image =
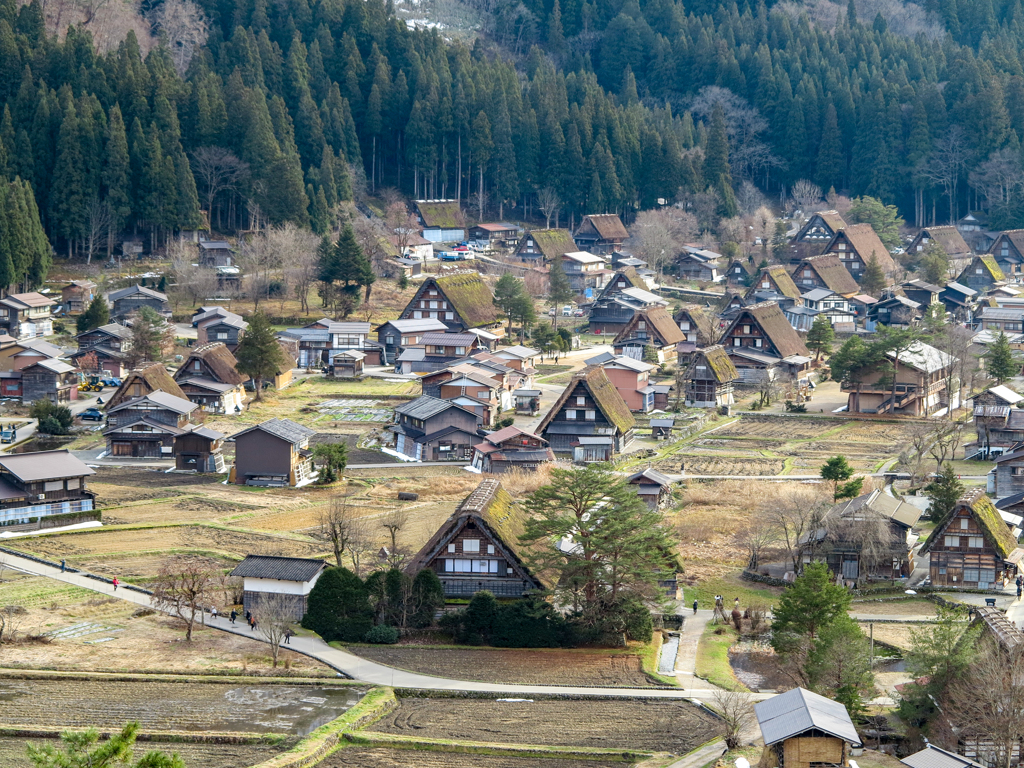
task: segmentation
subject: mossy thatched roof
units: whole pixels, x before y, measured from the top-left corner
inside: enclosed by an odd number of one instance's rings
[[[416,206],[420,216],[426,228],[451,229],[459,229],[465,227],[465,219],[457,200],[444,200],[442,201],[417,201]]]
[[[977,258],[995,281],[1005,281],[1006,277],[996,261],[995,257],[989,254],[978,255]]]
[[[991,500],[981,488],[975,488],[966,492],[959,500],[947,519],[933,530],[922,548],[921,552],[928,552],[935,543],[941,539],[950,523],[964,507],[970,508],[971,516],[982,530],[986,540],[1003,559],[1007,559],[1018,548],[1018,543],[1010,531],[1008,526]]]
[[[541,434],[560,411],[574,391],[581,385],[587,389],[604,416],[620,433],[625,433],[636,426],[635,418],[620,394],[608,377],[603,367],[594,365],[577,372],[535,430],[537,434]]]
[[[703,357],[707,365],[719,383],[726,383],[738,379],[740,375],[725,349],[720,344],[705,348],[695,356],[693,366]]]
[[[575,252],[579,250],[568,229],[544,229],[531,231],[528,233],[534,240],[537,246],[543,254],[546,260],[552,260],[556,258],[560,258],[563,254]]]
[[[125,401],[157,391],[161,391],[187,401],[188,398],[163,364],[153,363],[147,367],[133,371],[124,379],[120,387],[107,402],[105,407],[107,410]],[[137,383],[142,384],[139,396],[133,393]]]
[[[462,501],[451,516],[446,520],[412,559],[405,570],[411,577],[428,565],[470,522],[483,527],[494,539],[497,546],[505,549],[513,567],[535,582],[535,588],[540,589],[552,587],[553,583],[547,574],[533,574],[525,564],[525,549],[519,539],[525,532],[525,513],[496,479],[485,479]]]
[[[492,292],[480,274],[475,272],[462,272],[462,273],[432,278],[467,326],[471,328],[493,324],[498,321],[498,308],[494,305]]]

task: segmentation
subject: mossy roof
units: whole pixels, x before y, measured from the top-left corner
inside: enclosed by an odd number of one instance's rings
[[[416,203],[417,209],[425,226],[429,228],[452,229],[459,229],[464,227],[465,223],[458,201],[452,200],[450,201],[421,201]]]
[[[411,560],[406,572],[412,577],[421,569],[429,566],[431,560],[439,555],[446,544],[455,538],[471,519],[482,523],[498,544],[508,550],[515,560],[513,564],[528,576],[534,579],[538,588],[546,588],[554,586],[549,574],[533,574],[524,563],[526,552],[519,539],[525,532],[526,515],[511,495],[496,479],[485,479],[463,499],[454,512]]]
[[[624,433],[636,426],[635,418],[620,394],[608,377],[602,366],[591,366],[575,374],[552,407],[544,417],[535,431],[540,435],[558,413],[580,383],[587,389],[604,416],[620,433]]]
[[[966,492],[959,500],[948,518],[934,529],[922,548],[921,552],[928,552],[944,533],[950,523],[957,515],[963,507],[968,507],[974,520],[982,530],[987,541],[1003,559],[1007,559],[1019,545],[991,500],[981,488],[975,488]]]
[[[541,230],[535,230],[528,233],[534,240],[536,245],[541,251],[547,260],[558,258],[567,253],[575,252],[579,250],[568,229],[545,229]]]
[[[1006,281],[1005,275],[999,266],[994,256],[990,254],[984,254],[977,257],[977,258],[989,273],[993,280],[998,281]]]
[[[719,383],[726,383],[738,379],[739,375],[737,369],[724,348],[720,345],[715,345],[704,349],[701,353]],[[701,358],[698,356],[695,361]]]
[[[498,321],[498,308],[494,305],[493,294],[481,275],[475,272],[465,272],[434,278],[437,285],[468,327],[478,327],[492,324]]]

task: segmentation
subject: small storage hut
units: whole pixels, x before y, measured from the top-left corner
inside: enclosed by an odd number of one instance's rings
[[[860,738],[844,705],[802,688],[795,688],[754,705],[754,709],[765,745],[758,768],[808,768],[820,766],[849,766],[849,747],[861,747]]]

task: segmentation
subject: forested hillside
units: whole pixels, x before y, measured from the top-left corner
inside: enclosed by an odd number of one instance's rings
[[[854,0],[840,8],[822,0],[807,6],[647,0],[525,0],[493,6],[494,26],[472,49],[446,43],[436,31],[409,30],[381,0],[203,0],[210,33],[206,44],[185,55],[178,41],[154,47],[144,60],[134,33],[104,56],[96,52],[88,33],[71,27],[62,41],[47,35],[40,5],[0,1],[0,94],[5,102],[0,129],[0,163],[9,178],[32,184],[44,230],[60,253],[93,253],[122,229],[133,229],[158,244],[169,231],[198,227],[207,209],[216,229],[248,228],[258,221],[308,223],[318,233],[330,229],[337,201],[390,186],[412,196],[468,198],[488,216],[523,215],[557,207],[563,219],[586,212],[617,211],[627,214],[686,195],[711,197],[722,215],[747,206],[754,185],[773,196],[801,179],[898,204],[911,221],[946,220],[974,206],[991,209],[995,227],[1024,224],[1020,143],[1024,130],[1024,15],[1020,0],[945,0],[921,7],[889,3],[888,16],[858,17]],[[0,271],[19,279],[29,275],[24,256],[0,257]]]

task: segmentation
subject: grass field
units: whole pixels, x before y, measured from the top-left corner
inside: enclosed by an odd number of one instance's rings
[[[729,661],[728,649],[738,640],[738,634],[734,628],[724,625],[716,625],[708,623],[699,642],[696,661],[696,675],[718,686],[730,690],[745,691],[748,689],[736,678]]]
[[[270,759],[285,749],[283,745],[253,744],[201,744],[167,743],[146,741],[137,743],[134,756],[140,757],[150,750],[158,750],[166,753],[179,755],[188,768],[202,768],[206,766],[214,766],[218,768],[248,768]],[[33,768],[33,764],[28,758],[26,752],[26,744],[31,743],[37,747],[50,742],[45,740],[0,737],[0,764],[7,768]]]

